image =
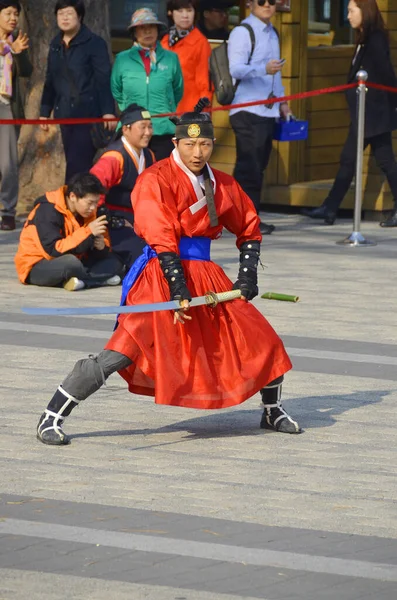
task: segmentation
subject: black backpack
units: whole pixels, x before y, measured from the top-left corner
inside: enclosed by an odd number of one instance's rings
[[[209,62],[210,76],[211,80],[213,83],[217,100],[222,105],[228,105],[232,103],[237,88],[240,82],[238,81],[234,84],[230,73],[227,46],[227,41],[225,41],[212,51]],[[249,57],[248,64],[250,63],[255,47],[255,35],[252,28],[249,24],[243,23],[239,26],[246,28],[250,34],[251,44],[251,52]]]

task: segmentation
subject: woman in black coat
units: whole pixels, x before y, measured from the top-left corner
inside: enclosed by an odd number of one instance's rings
[[[388,35],[382,16],[375,0],[350,0],[348,7],[348,19],[357,36],[357,43],[348,78],[349,83],[355,82],[358,71],[365,70],[368,74],[368,81],[397,88],[397,79],[391,62]],[[393,152],[392,139],[393,119],[396,115],[397,95],[369,88],[366,96],[365,147],[370,145],[378,165],[386,176],[393,195],[395,205],[392,215],[380,225],[388,228],[397,226],[397,164]],[[351,123],[347,139],[340,158],[340,167],[329,195],[319,208],[302,210],[302,214],[317,219],[324,219],[326,224],[333,225],[338,209],[348,191],[355,174],[357,146],[357,89],[347,90],[347,100],[351,117]]]
[[[40,117],[43,121],[42,129],[48,132],[49,118],[52,112],[55,118],[89,118],[94,117],[113,118],[116,110],[110,87],[111,64],[107,46],[105,40],[94,33],[84,25],[85,8],[83,0],[56,0],[55,11],[59,32],[50,44],[45,82],[40,107]],[[96,149],[91,134],[92,126],[88,124],[79,124],[75,125],[61,125],[61,132],[66,161],[66,183],[77,173],[88,172],[92,165]],[[113,129],[117,126],[110,121],[105,127]]]

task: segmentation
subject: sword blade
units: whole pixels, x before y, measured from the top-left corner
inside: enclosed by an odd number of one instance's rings
[[[39,316],[62,315],[92,315],[96,314],[100,315],[111,314],[148,313],[170,310],[177,310],[181,307],[178,301],[173,301],[139,305],[117,306],[78,307],[74,308],[70,307],[60,308],[22,308],[22,311],[27,314]],[[193,298],[189,306],[198,306],[207,304],[205,296]]]
[[[45,308],[32,308],[26,307],[21,310],[27,314],[39,316],[64,316],[70,315],[119,314],[146,313],[180,309],[179,301],[173,299],[172,301],[147,304],[142,304],[123,306],[110,306],[80,307],[72,308],[68,307],[56,308],[49,307]],[[241,290],[232,290],[218,293],[209,292],[204,296],[194,298],[190,301],[189,306],[194,307],[203,305],[214,306],[219,302],[225,302],[241,298]]]

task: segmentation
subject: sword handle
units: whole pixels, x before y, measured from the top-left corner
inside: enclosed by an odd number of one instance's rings
[[[231,301],[236,299],[240,299],[242,297],[241,290],[232,290],[224,292],[217,293],[209,291],[206,295],[206,299],[207,305],[214,307],[220,302],[224,302]]]

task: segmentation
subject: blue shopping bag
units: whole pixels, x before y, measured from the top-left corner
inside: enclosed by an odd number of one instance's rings
[[[282,119],[276,121],[273,139],[280,141],[288,141],[286,142],[301,140],[306,140],[308,137],[308,121],[302,120],[291,120],[287,121]]]

